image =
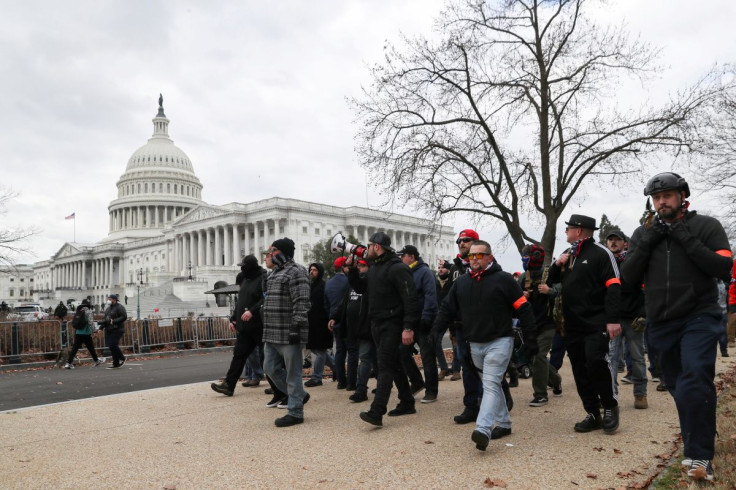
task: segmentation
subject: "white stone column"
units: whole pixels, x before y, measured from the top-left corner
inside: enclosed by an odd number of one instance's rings
[[[193,267],[197,264],[196,258],[196,247],[194,241],[194,232],[190,232],[189,235],[189,241],[190,245],[189,252],[190,261]]]
[[[150,228],[152,219],[151,218],[151,206],[147,205],[146,205],[144,209],[145,211],[145,226],[146,228]]]
[[[214,258],[213,265],[218,266],[222,265],[221,260],[221,242],[219,226],[214,228]]]
[[[261,251],[266,249],[261,245],[259,235],[258,221],[253,222],[254,232],[254,253],[259,261],[260,262],[263,258],[261,255]]]
[[[238,225],[233,223],[232,228],[232,242],[231,249],[232,265],[237,265],[241,259],[240,254]]]
[[[206,265],[205,258],[205,246],[206,236],[204,230],[200,230],[196,233],[198,233],[197,245],[198,257],[198,266],[202,266]]]
[[[226,223],[223,227],[223,265],[226,266],[232,265],[230,264],[231,256],[231,250],[232,240],[230,237],[230,232],[229,227]]]
[[[246,255],[250,254],[250,224],[245,222],[244,227],[244,248],[245,252],[244,255]],[[258,257],[257,253],[255,257]]]
[[[116,284],[114,278],[114,258],[112,257],[108,259],[109,261],[109,283],[110,287],[111,287]]]

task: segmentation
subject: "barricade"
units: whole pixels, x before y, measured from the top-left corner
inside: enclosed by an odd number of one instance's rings
[[[158,318],[126,321],[125,332],[120,342],[121,349],[128,354],[147,353],[153,350],[184,350],[216,347],[217,344],[232,344],[235,339],[235,333],[229,330],[229,319],[225,317],[188,317]],[[50,360],[55,360],[63,348],[70,347],[74,341],[74,331],[70,322],[55,320],[26,322],[15,321],[7,322],[0,322],[0,364],[12,364]],[[106,335],[104,330],[92,336],[95,346],[103,356],[109,356],[109,351],[106,347]],[[86,349],[82,348],[78,354],[79,358],[88,356]]]

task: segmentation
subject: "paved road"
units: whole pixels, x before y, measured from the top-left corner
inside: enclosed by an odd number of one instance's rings
[[[95,368],[88,365],[71,370],[49,368],[0,373],[0,411],[121,393],[214,380],[225,375],[233,352],[229,349],[224,351],[193,353],[141,360],[130,359],[123,368],[115,370],[107,369],[102,366]]]

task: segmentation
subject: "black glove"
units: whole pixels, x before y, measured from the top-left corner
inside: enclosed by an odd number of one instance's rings
[[[299,331],[289,331],[288,341],[290,345],[295,345],[300,343],[300,335]]]
[[[690,232],[682,220],[676,220],[669,228],[669,234],[673,239],[682,244],[686,242],[691,236]]]
[[[636,333],[641,334],[645,331],[646,325],[646,319],[643,317],[638,317],[632,321],[631,324],[632,328]]]
[[[539,347],[536,338],[529,338],[525,340],[522,349],[523,354],[527,361],[531,361],[536,355],[539,351]]]
[[[648,250],[650,250],[660,242],[669,232],[669,227],[657,216],[655,216],[652,221],[650,227],[646,229],[641,238],[639,246]]]

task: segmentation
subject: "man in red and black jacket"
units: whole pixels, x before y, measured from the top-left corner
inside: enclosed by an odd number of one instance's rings
[[[513,317],[518,317],[523,335],[525,353],[530,359],[538,352],[534,314],[520,287],[512,275],[503,271],[493,257],[490,246],[487,242],[479,240],[473,243],[467,255],[470,266],[469,272],[457,278],[443,302],[433,327],[434,332],[445,330],[450,322],[461,316],[463,333],[469,345],[473,364],[477,370],[481,370],[484,393],[471,439],[479,450],[485,451],[490,440],[508,436],[511,432],[511,422],[501,383],[512,354],[514,344]]]
[[[567,242],[572,245],[550,267],[547,284],[561,283],[564,324],[564,339],[579,396],[587,413],[586,418],[574,425],[575,432],[588,432],[602,428],[609,434],[615,432],[619,425],[618,401],[615,395],[607,358],[610,340],[620,335],[620,291],[621,285],[618,268],[613,254],[605,247],[595,242],[592,231],[597,230],[595,218],[574,214],[566,224]],[[604,411],[602,418],[600,412],[601,406]]]

